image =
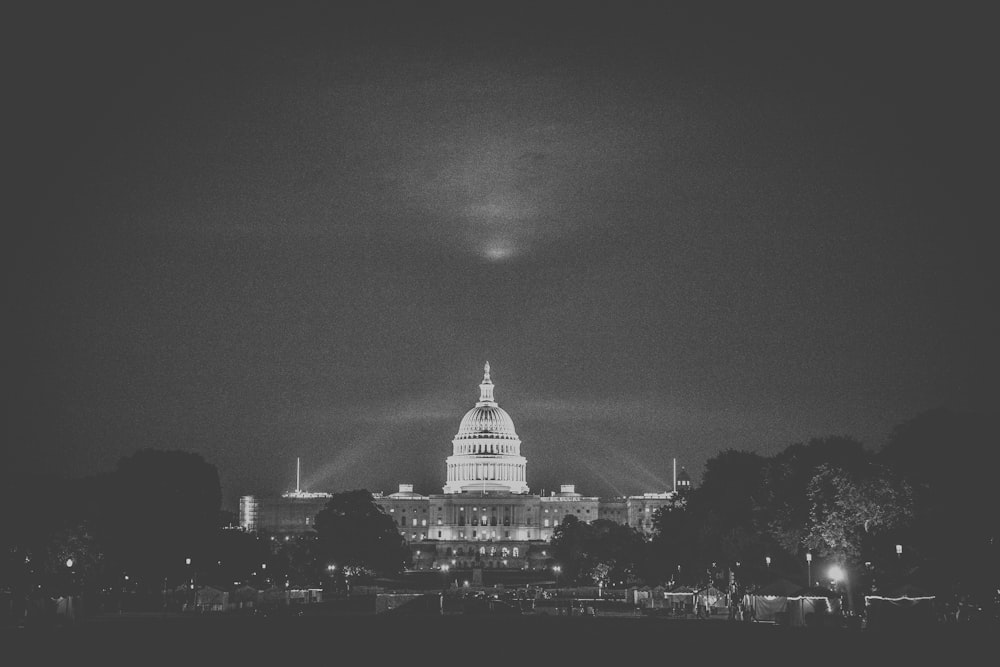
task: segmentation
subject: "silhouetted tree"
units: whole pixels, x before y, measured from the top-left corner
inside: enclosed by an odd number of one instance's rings
[[[365,490],[354,490],[333,495],[324,508],[316,516],[315,528],[319,538],[319,552],[329,563],[337,565],[341,572],[346,569],[356,575],[380,574],[385,575],[400,573],[409,561],[409,553],[391,518],[375,503],[370,492]]]
[[[763,561],[766,554],[777,556],[775,545],[766,529],[766,515],[763,509],[764,498],[763,477],[766,459],[758,454],[728,449],[707,461],[702,484],[691,492],[688,505],[698,525],[697,554],[702,571],[713,562],[730,566],[739,561]]]
[[[319,547],[319,535],[314,531],[304,534],[295,536],[279,542],[273,552],[273,559],[275,571],[275,579],[278,583],[282,580],[293,586],[316,586],[324,583],[329,579],[325,572],[324,559]]]
[[[259,587],[267,585],[268,580],[284,582],[284,578],[276,568],[268,542],[256,533],[250,533],[235,529],[224,529],[220,527],[215,532],[205,550],[206,562],[200,572],[200,581],[206,584],[229,585],[236,581],[253,584]]]
[[[556,562],[564,569],[560,580],[566,583],[609,586],[636,583],[640,576],[640,569],[646,558],[647,545],[642,535],[634,528],[603,519],[599,519],[589,523],[581,521],[575,516],[569,514],[554,531],[551,546]]]
[[[217,529],[221,499],[221,489],[217,469],[196,453],[147,449],[121,459],[114,474],[106,479],[103,493],[99,533],[115,566],[128,574],[141,590],[154,591],[183,580],[209,567],[209,546]]]
[[[903,475],[913,484],[916,499],[914,522],[909,530],[899,532],[897,541],[905,547],[900,567],[920,570],[922,578],[942,589],[953,583],[958,592],[983,593],[1000,589],[1000,572],[995,564],[1000,543],[1000,513],[988,510],[995,507],[995,467],[992,463],[996,442],[996,430],[983,415],[935,408],[897,426],[878,455],[880,462]]]
[[[660,583],[672,580],[677,583],[697,584],[699,564],[704,560],[699,556],[698,542],[699,528],[698,523],[688,505],[688,497],[693,491],[680,491],[671,503],[660,508],[653,514],[653,535],[649,545],[650,549],[648,583]]]
[[[554,529],[550,543],[555,563],[562,569],[561,581],[565,583],[577,583],[588,575],[592,564],[589,560],[586,551],[589,528],[587,524],[581,521],[574,515],[569,515],[564,518],[563,522]]]

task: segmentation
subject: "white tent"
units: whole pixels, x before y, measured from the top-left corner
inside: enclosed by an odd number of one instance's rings
[[[668,590],[663,591],[663,597],[668,607],[687,613],[693,613],[696,592],[692,587],[678,585]]]
[[[937,618],[935,606],[937,597],[914,585],[906,584],[883,595],[873,595],[865,596],[865,604],[867,615],[867,627],[873,629],[902,628],[933,624]]]
[[[697,591],[695,595],[695,604],[697,608],[703,608],[708,613],[712,615],[728,613],[729,603],[729,595],[713,586],[709,586]]]

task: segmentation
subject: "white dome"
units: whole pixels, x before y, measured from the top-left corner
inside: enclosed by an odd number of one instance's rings
[[[447,482],[444,488],[446,494],[470,491],[517,493],[527,493],[528,489],[525,479],[526,460],[520,454],[520,440],[515,431],[514,425],[508,413],[497,405],[493,395],[494,386],[490,378],[488,361],[484,368],[484,376],[480,388],[480,397],[475,406],[465,414],[453,442],[453,454],[446,460]]]
[[[455,437],[456,439],[475,438],[497,438],[518,439],[512,420],[506,411],[495,405],[476,406],[465,414],[460,424],[459,430]]]

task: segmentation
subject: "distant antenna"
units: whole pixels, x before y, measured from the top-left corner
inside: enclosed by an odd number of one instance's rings
[[[300,488],[300,457],[297,457],[296,485],[296,493],[300,493],[301,489]]]

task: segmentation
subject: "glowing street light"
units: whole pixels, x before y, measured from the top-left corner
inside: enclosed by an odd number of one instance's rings
[[[896,544],[895,547],[897,558],[900,559],[902,554],[903,548],[902,544]]]
[[[447,563],[440,564],[440,570],[442,574],[442,590],[446,590],[448,586],[448,575],[451,566]],[[442,604],[443,606],[443,599]]]
[[[807,565],[807,587],[811,585],[811,569],[812,555],[809,551],[805,554]]]
[[[65,564],[67,568],[72,568],[74,564],[74,560],[71,558],[67,558]]]
[[[769,568],[772,560],[770,556],[766,556],[765,559],[767,567]]]
[[[197,572],[192,570],[189,587],[190,587],[192,598],[191,605],[191,609],[195,611],[197,610]],[[192,565],[192,557],[185,557],[185,563],[188,567]]]
[[[828,572],[828,576],[832,582],[836,583],[835,584],[845,580],[846,575],[843,569],[838,565],[834,565],[829,568]]]

